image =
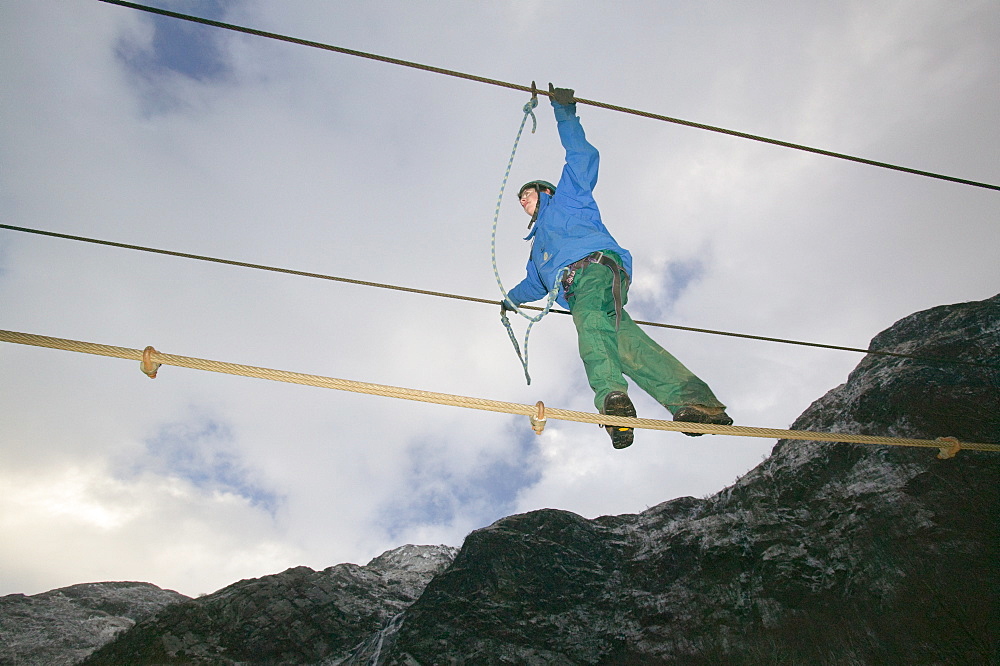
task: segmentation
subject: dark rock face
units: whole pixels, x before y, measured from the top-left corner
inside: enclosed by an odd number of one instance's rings
[[[587,520],[572,513],[548,509],[509,517],[469,535],[461,549],[407,546],[387,553],[364,567],[342,564],[318,573],[303,567],[265,578],[237,583],[207,597],[173,605],[130,629],[85,662],[89,664],[457,664],[735,664],[1000,664],[1000,453],[962,450],[954,459],[937,459],[937,449],[839,444],[781,440],[770,457],[726,490],[708,499],[679,498],[637,514]],[[868,355],[843,384],[813,403],[791,428],[929,439],[949,435],[968,442],[1000,443],[1000,295],[985,301],[938,307],[903,319],[872,341],[872,349],[964,362],[931,364],[900,357]]]
[[[151,616],[170,604],[188,600],[186,596],[145,583],[114,582],[75,585],[31,596],[17,594],[0,597],[0,664],[52,666],[75,663],[118,634],[132,627],[135,623]]]
[[[386,553],[364,566],[341,564],[318,572],[306,567],[296,567],[279,574],[236,583],[213,594],[167,608],[156,617],[142,623],[92,655],[85,664],[312,664],[344,657],[355,647],[416,599],[428,581],[451,562],[457,550],[446,546],[405,546]]]
[[[768,459],[731,487],[709,500],[681,498],[639,514],[589,521],[565,512],[547,510],[507,518],[470,535],[452,567],[435,579],[406,614],[389,656],[378,663],[531,664],[766,664],[789,663],[864,664],[898,663],[975,664],[1000,663],[1000,454],[963,451],[953,460],[936,459],[937,450],[866,446],[782,440]],[[848,432],[927,439],[951,435],[965,441],[1000,442],[1000,371],[970,365],[928,364],[904,358],[869,355],[843,384],[816,402],[793,424],[792,429]],[[978,363],[1000,363],[1000,298],[942,307],[908,317],[874,339],[872,349]]]

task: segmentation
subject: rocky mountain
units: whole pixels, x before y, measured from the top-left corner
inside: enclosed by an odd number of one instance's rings
[[[0,664],[51,666],[74,664],[97,648],[142,620],[152,616],[170,604],[188,600],[186,596],[145,583],[116,582],[74,585],[31,596],[16,594],[0,597]]]
[[[386,552],[365,566],[343,563],[318,572],[306,567],[295,567],[279,574],[238,582],[210,595],[170,606],[91,655],[84,663],[113,665],[134,664],[314,664],[327,660],[347,657],[358,644],[379,633],[381,628],[417,599],[428,582],[450,564],[458,550],[448,546],[406,546]]]
[[[568,512],[548,509],[505,518],[468,536],[461,550],[408,546],[386,554],[363,567],[342,564],[318,573],[303,567],[260,579],[241,582],[206,597],[175,604],[142,621],[91,655],[86,664],[646,664],[851,664],[1000,664],[1000,453],[962,450],[952,459],[938,459],[932,449],[781,440],[764,462],[712,498],[678,498],[637,514],[586,519]],[[869,353],[843,383],[812,404],[791,428],[929,439],[950,435],[964,441],[1000,443],[1000,295],[984,301],[939,307],[909,316],[874,338],[869,349],[944,359],[935,363]]]
[[[707,499],[681,498],[639,514],[587,520],[566,512],[547,510],[507,518],[468,536],[453,566],[434,579],[406,614],[385,664],[997,664],[1000,654],[1000,453],[962,451],[954,459],[940,460],[932,450],[782,440],[764,462],[720,494]],[[965,441],[1000,442],[1000,370],[955,363],[929,364],[897,357],[868,355],[844,383],[814,403],[791,428],[929,439],[950,435]],[[975,363],[1000,363],[1000,298],[937,308],[908,317],[873,339],[870,349]]]

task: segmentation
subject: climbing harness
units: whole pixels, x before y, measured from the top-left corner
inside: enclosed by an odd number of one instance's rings
[[[530,115],[533,121],[532,134],[537,130],[537,120],[533,111],[538,102],[534,80],[532,86],[532,97],[523,107],[524,115],[516,135],[512,150],[502,182],[493,220],[491,240],[491,254],[493,271],[501,294],[501,321],[506,329],[517,356],[522,366],[527,384],[530,385],[531,380],[528,368],[528,342],[532,326],[543,318],[551,309],[559,293],[565,269],[557,276],[549,291],[545,306],[537,316],[528,315],[519,307],[507,300],[507,292],[502,283],[496,262],[496,235],[503,196],[509,177],[513,161],[527,120]],[[523,353],[506,313],[506,309],[512,309],[529,321],[524,337],[523,346]]]
[[[613,275],[612,293],[615,307],[616,319],[616,331],[620,330],[620,325],[624,302],[622,290],[622,280],[627,284],[631,281],[629,275],[610,251],[599,251],[591,254],[567,266],[562,283],[568,299],[572,293],[572,286],[577,272],[592,263],[598,263],[605,266],[611,270]]]

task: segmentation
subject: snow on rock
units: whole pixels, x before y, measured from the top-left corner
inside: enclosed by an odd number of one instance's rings
[[[368,565],[339,564],[318,572],[303,566],[260,578],[241,581],[209,595],[170,608],[134,628],[94,653],[85,663],[116,665],[125,663],[298,664],[338,663],[416,600],[430,579],[451,563],[457,549],[446,546],[402,546],[373,559]]]
[[[0,597],[0,664],[52,666],[76,663],[99,647],[133,626],[136,622],[151,616],[168,605],[188,600],[187,596],[146,583],[126,582],[80,584],[30,596],[16,594]]]

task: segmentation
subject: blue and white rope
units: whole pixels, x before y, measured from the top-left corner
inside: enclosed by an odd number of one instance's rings
[[[491,255],[494,274],[503,300],[506,300],[507,291],[502,284],[497,265],[496,254],[496,239],[498,223],[503,196],[522,133],[529,115],[533,120],[532,134],[537,130],[537,120],[533,111],[538,102],[537,96],[533,96],[523,107],[524,115],[517,133],[504,176],[494,215],[491,239]],[[523,350],[523,356],[511,325],[505,313],[501,312],[501,321],[504,325],[523,369],[526,381],[530,385],[531,380],[528,368],[528,342],[532,326],[543,318],[551,309],[554,304],[559,292],[562,273],[560,273],[550,291],[544,308],[536,317],[527,314],[519,308],[510,308],[529,321],[524,337]]]

